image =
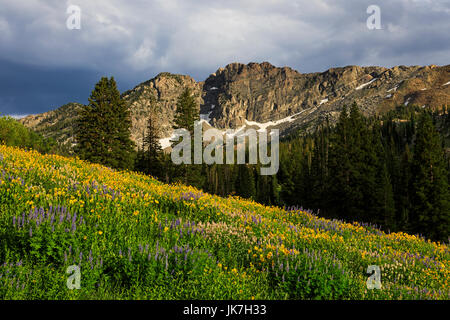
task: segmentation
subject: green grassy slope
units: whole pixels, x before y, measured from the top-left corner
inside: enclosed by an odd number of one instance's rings
[[[44,156],[37,153],[0,145],[0,297],[6,299],[449,299],[450,252],[446,244],[435,243],[404,233],[386,234],[370,226],[320,218],[307,211],[266,207],[253,202],[233,197],[223,198],[202,193],[195,189],[180,185],[169,186],[144,175],[131,172],[119,172],[97,165],[58,156]],[[367,269],[370,264],[380,266],[382,289],[367,290]],[[81,288],[69,291],[66,284],[69,275],[65,272],[70,265],[79,265],[81,270]]]

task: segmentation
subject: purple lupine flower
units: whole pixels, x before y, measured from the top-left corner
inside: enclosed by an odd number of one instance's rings
[[[83,257],[83,255],[82,251],[80,251],[79,258],[79,262],[81,262]]]
[[[32,227],[30,227],[29,234],[30,237],[32,237]]]

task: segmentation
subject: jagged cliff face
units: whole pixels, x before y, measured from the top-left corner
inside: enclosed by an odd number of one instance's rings
[[[197,82],[189,76],[164,73],[122,94],[129,105],[132,113],[132,138],[140,145],[147,117],[150,112],[157,113],[160,122],[162,137],[169,137],[171,133],[177,98],[187,86],[197,97],[201,117],[215,127],[221,129],[249,127],[260,128],[279,128],[283,134],[301,126],[309,129],[327,117],[333,123],[344,105],[350,105],[355,101],[364,113],[368,115],[386,111],[400,105],[412,104],[435,109],[450,104],[450,65],[442,67],[430,66],[423,67],[417,66],[410,67],[400,66],[392,68],[351,66],[340,68],[334,68],[322,73],[303,74],[288,67],[278,68],[266,62],[246,64],[232,63],[210,75],[204,82]],[[21,120],[24,124],[61,141],[71,141],[71,125],[80,105],[76,104],[69,104],[57,110],[39,115],[27,117]],[[150,96],[157,100],[156,104],[150,105]]]
[[[132,117],[132,125],[131,136],[138,146],[142,144],[142,140],[148,116],[152,111],[157,115],[157,119],[160,125],[160,133],[163,137],[170,136],[172,132],[172,127],[177,103],[177,99],[185,88],[190,88],[192,93],[196,95],[199,108],[203,101],[201,97],[202,89],[202,84],[197,82],[189,76],[181,75],[175,75],[168,73],[161,73],[156,77],[139,85],[133,89],[122,94],[122,97],[128,102]],[[150,104],[151,97],[155,99],[156,103]]]
[[[363,67],[353,66],[331,69],[323,73],[303,74],[289,68],[277,68],[268,63],[243,65],[235,63],[219,70],[205,81],[204,90],[204,105],[201,112],[207,113],[211,112],[211,124],[219,128],[231,128],[243,125],[249,120],[261,123],[280,120],[295,114],[294,121],[284,122],[282,126],[291,128],[303,123],[309,123],[329,117],[331,121],[335,121],[339,112],[344,105],[350,105],[355,101],[367,115],[388,110],[398,105],[414,104],[431,108],[438,108],[450,102],[450,85],[443,85],[450,80],[450,66],[442,67],[395,67],[391,69],[379,67]]]

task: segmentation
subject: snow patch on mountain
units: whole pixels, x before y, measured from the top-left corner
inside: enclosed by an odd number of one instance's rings
[[[28,114],[11,114],[7,116],[11,116],[9,117],[13,118],[17,120],[24,118],[30,115]]]
[[[329,101],[326,97],[326,99],[321,100],[319,104],[319,106],[323,104],[328,102]]]
[[[364,88],[372,83],[378,79],[379,78],[375,78],[370,81],[357,87],[355,90],[360,90]]]
[[[210,116],[212,112],[211,110],[209,113],[205,114],[200,114],[200,120],[204,120],[205,121],[209,124],[210,119],[211,120]]]
[[[396,87],[392,88],[387,91],[388,92],[395,91],[393,92],[397,91],[398,87],[397,85]]]
[[[174,132],[171,137],[160,139],[159,142],[160,144],[162,149],[165,149],[171,146],[171,140],[176,140],[177,136]]]
[[[257,123],[259,122],[245,120],[245,123],[250,126],[255,126],[259,127],[258,132],[264,132],[269,127],[271,127],[279,125],[283,123],[289,122],[293,122],[295,120],[294,117],[295,117],[306,111],[311,109],[305,109],[300,112],[282,119],[275,121],[271,121],[263,123]]]

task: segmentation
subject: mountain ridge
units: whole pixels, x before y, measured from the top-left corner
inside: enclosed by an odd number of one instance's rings
[[[289,67],[277,67],[268,62],[246,64],[233,62],[209,75],[204,81],[197,82],[191,76],[164,72],[122,93],[122,97],[128,102],[132,115],[132,139],[140,145],[145,128],[145,122],[150,112],[155,112],[160,123],[162,138],[167,138],[171,136],[177,98],[185,88],[190,88],[196,97],[202,119],[210,125],[218,129],[237,129],[249,126],[257,128],[279,128],[282,134],[288,133],[301,127],[308,129],[327,118],[334,124],[342,107],[356,102],[364,114],[371,115],[393,109],[395,106],[413,104],[437,110],[450,102],[450,66],[397,66],[390,68],[373,66],[363,67],[354,65],[329,69],[323,72],[303,73]],[[52,137],[63,143],[73,143],[73,127],[77,110],[83,105],[75,103],[69,103],[55,110],[36,115],[28,116],[18,121],[48,137]],[[157,103],[152,107],[150,102],[153,97]]]

